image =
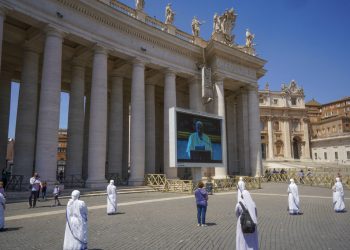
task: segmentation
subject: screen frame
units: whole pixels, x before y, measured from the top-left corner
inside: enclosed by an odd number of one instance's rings
[[[224,148],[225,148],[223,144],[225,141],[223,137],[224,135],[223,127],[224,117],[204,112],[200,112],[176,107],[171,107],[173,108],[169,108],[169,159],[170,167],[175,167],[179,168],[188,167],[200,167],[198,168],[207,167],[224,167]],[[212,162],[214,163],[192,162],[178,162],[177,155],[177,112],[185,113],[196,116],[201,116],[209,118],[216,119],[220,121],[221,139],[222,148],[221,152],[221,156],[222,162],[218,163]]]

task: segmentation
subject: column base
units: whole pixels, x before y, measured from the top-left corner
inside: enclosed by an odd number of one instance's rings
[[[131,186],[141,186],[145,185],[145,180],[142,178],[134,178],[136,179],[130,178],[128,182],[128,185]]]
[[[104,179],[102,180],[87,180],[85,184],[86,189],[87,188],[96,189],[102,189],[106,188],[108,184],[107,182],[108,181]]]

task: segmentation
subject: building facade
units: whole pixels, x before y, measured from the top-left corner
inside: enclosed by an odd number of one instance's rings
[[[0,39],[2,46],[0,93],[0,124],[1,128],[0,145],[7,144],[7,132],[11,81],[20,82],[20,91],[17,117],[15,155],[13,173],[27,177],[31,176],[33,163],[42,180],[52,183],[56,180],[60,92],[68,92],[70,96],[67,139],[67,163],[65,171],[66,177],[72,175],[85,179],[87,187],[105,186],[106,172],[126,178],[130,169],[129,185],[138,185],[143,183],[145,173],[165,173],[168,178],[181,177],[182,170],[169,167],[169,108],[176,107],[217,114],[224,117],[223,161],[225,167],[215,169],[215,177],[222,177],[232,173],[238,173],[255,176],[261,174],[258,94],[257,80],[265,74],[264,65],[266,61],[256,57],[253,47],[235,45],[232,33],[236,16],[234,9],[224,12],[226,25],[220,25],[216,16],[212,38],[208,42],[195,35],[187,34],[172,25],[174,15],[167,16],[165,23],[147,15],[140,6],[135,9],[113,0],[78,1],[64,0],[0,0]],[[202,101],[201,67],[205,63],[212,73],[211,84],[213,102],[206,104]]]
[[[282,84],[281,91],[271,91],[268,84],[266,84],[265,88],[259,91],[259,105],[260,109],[262,158],[268,160],[306,160],[310,159],[309,132],[309,121],[305,106],[303,89],[299,87],[294,80],[287,84]]]
[[[306,104],[309,116],[313,118],[311,121],[311,143],[312,157],[314,161],[323,162],[329,162],[341,164],[350,164],[350,96],[330,103],[321,105],[316,100],[312,100]]]

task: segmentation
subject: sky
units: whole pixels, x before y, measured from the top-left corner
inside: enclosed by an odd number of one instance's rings
[[[235,42],[241,45],[245,44],[245,31],[247,27],[255,36],[254,42],[258,56],[267,61],[265,67],[267,71],[264,77],[258,80],[261,90],[268,81],[271,90],[280,91],[282,83],[289,83],[294,79],[300,87],[304,87],[305,100],[308,101],[314,98],[322,104],[330,102],[350,95],[350,0],[344,0],[171,0],[146,0],[145,11],[148,15],[164,21],[165,17],[164,13],[166,4],[171,2],[175,17],[174,25],[187,33],[191,33],[191,21],[194,16],[205,22],[201,27],[200,36],[206,40],[210,39],[213,23],[213,16],[216,12],[220,15],[227,9],[234,8],[238,15],[233,33],[235,37]],[[15,124],[15,113],[18,94],[18,86],[13,83],[9,137],[14,138]],[[61,95],[61,109],[60,128],[66,128],[67,124],[69,96],[65,93]],[[119,0],[125,4],[134,8],[135,0]]]

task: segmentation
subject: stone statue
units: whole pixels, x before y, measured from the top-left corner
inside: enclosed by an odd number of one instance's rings
[[[217,13],[215,13],[214,16],[213,29],[213,33],[221,31],[220,30],[220,24],[219,17]]]
[[[165,13],[166,21],[165,19],[165,24],[173,24],[174,20],[175,13],[172,11],[171,7],[171,3],[168,3],[167,7],[166,5]]]
[[[224,14],[220,16],[219,17],[217,13],[216,12],[214,16],[213,29],[213,34],[217,33],[218,34],[223,37],[223,42],[227,44],[231,44],[233,41],[233,37],[231,34],[233,29],[235,25],[236,18],[237,16],[233,8],[229,9],[231,10],[225,10]]]
[[[142,11],[143,11],[143,10],[145,6],[145,0],[136,0],[136,9]]]
[[[251,48],[253,48],[254,44],[253,45],[253,40],[255,37],[255,35],[250,32],[249,29],[246,29],[246,47]]]
[[[201,27],[199,26],[203,24],[198,20],[196,16],[195,16],[192,21],[192,25],[191,23],[192,28],[192,32],[193,36],[198,37],[199,37],[200,28]]]

